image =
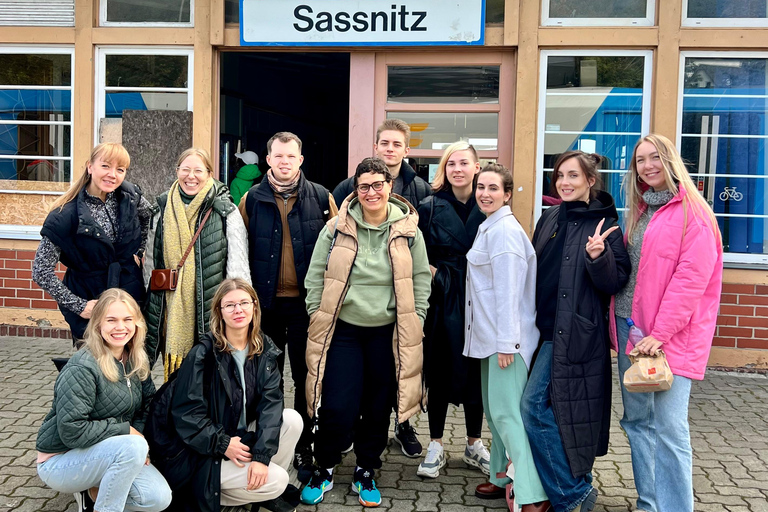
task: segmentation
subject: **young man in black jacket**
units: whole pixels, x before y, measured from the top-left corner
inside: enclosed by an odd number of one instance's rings
[[[378,127],[374,147],[376,156],[383,159],[394,179],[392,188],[392,192],[405,198],[415,209],[421,201],[432,193],[430,185],[416,174],[413,168],[404,159],[410,151],[410,128],[407,123],[399,119],[387,119]],[[411,458],[420,457],[423,448],[416,435],[414,428],[407,422],[395,425],[395,440],[399,444],[404,455]],[[333,193],[336,204],[340,205],[343,201],[354,189],[353,176],[341,182],[335,189]]]

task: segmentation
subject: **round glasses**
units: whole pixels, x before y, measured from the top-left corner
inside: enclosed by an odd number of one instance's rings
[[[374,191],[378,192],[382,190],[384,185],[387,182],[383,180],[381,181],[376,181],[369,184],[361,184],[357,185],[357,191],[362,194],[367,194],[372,187]]]
[[[205,176],[208,172],[208,170],[204,168],[197,168],[181,167],[177,167],[176,169],[180,176],[187,176],[192,175],[199,178]]]
[[[235,311],[236,307],[240,307],[244,311],[250,310],[254,306],[255,301],[240,301],[242,302],[230,303],[225,305],[219,308],[227,313],[231,313]]]

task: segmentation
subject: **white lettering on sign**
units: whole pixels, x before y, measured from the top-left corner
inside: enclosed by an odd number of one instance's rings
[[[484,22],[485,0],[402,0],[396,3],[391,0],[241,0],[241,45],[295,45],[344,46],[367,45],[482,45],[484,41]]]

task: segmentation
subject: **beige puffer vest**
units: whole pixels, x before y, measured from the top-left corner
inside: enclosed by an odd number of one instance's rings
[[[412,206],[409,215],[391,225],[387,245],[393,272],[397,315],[396,326],[393,335],[393,347],[397,384],[397,421],[404,422],[419,411],[422,394],[422,367],[423,361],[422,342],[423,332],[420,320],[415,310],[413,283],[413,264],[408,240],[415,237],[418,226],[418,215]],[[337,232],[326,267],[323,290],[320,307],[310,318],[306,356],[308,375],[305,383],[309,417],[314,416],[321,394],[327,353],[330,346],[339,312],[348,288],[348,281],[358,249],[357,224],[348,213],[345,203],[337,218],[328,221],[327,226],[332,233]]]

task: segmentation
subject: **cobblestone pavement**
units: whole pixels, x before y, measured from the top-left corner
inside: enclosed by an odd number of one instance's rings
[[[694,451],[694,483],[697,511],[768,512],[768,379],[763,376],[711,372],[703,383],[694,383],[690,411],[691,429]],[[0,511],[76,511],[72,494],[61,494],[47,488],[36,475],[34,443],[40,422],[49,409],[56,372],[50,357],[71,355],[71,343],[65,340],[0,337]],[[391,445],[384,454],[386,463],[376,479],[384,497],[380,509],[398,511],[481,512],[491,510],[506,510],[503,501],[482,501],[473,496],[474,487],[484,481],[481,473],[465,466],[461,459],[465,439],[462,413],[451,406],[446,431],[448,465],[437,480],[423,480],[415,475],[420,459],[408,459],[401,454],[397,445]],[[618,393],[615,388],[610,454],[597,460],[594,473],[596,484],[600,492],[595,512],[632,510],[635,495],[628,443],[618,424],[622,408]],[[327,494],[324,502],[317,507],[300,506],[299,511],[327,512],[362,509],[347,483],[351,479],[354,457],[348,454],[337,472],[337,487]],[[427,416],[422,414],[415,422],[422,444],[428,444]],[[290,395],[286,403],[293,403]]]

